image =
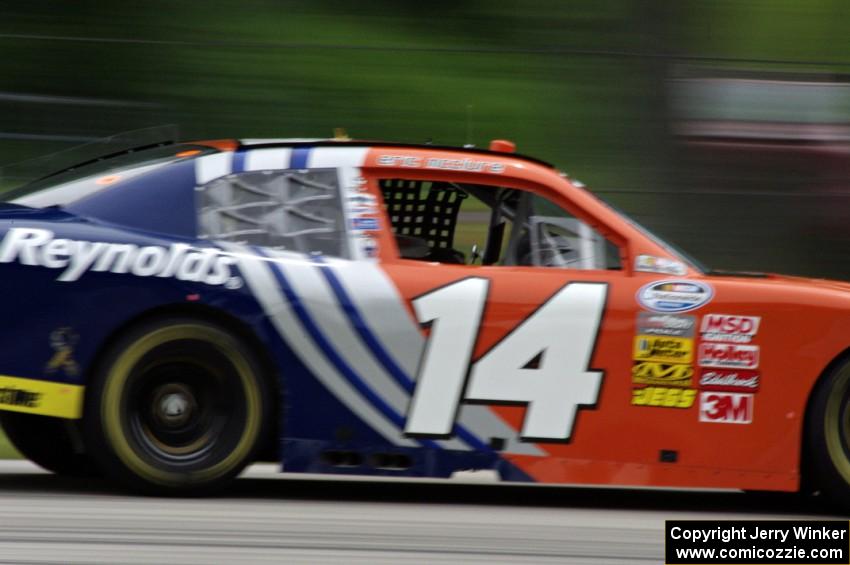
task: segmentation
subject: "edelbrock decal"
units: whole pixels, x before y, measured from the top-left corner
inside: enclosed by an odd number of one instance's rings
[[[17,262],[21,264],[63,270],[55,280],[66,282],[75,281],[88,271],[118,273],[129,273],[139,276],[171,277],[180,280],[198,282],[216,286],[223,285],[230,289],[242,287],[242,279],[232,274],[232,267],[238,260],[214,248],[196,248],[186,244],[178,243],[167,246],[139,246],[134,244],[87,241],[59,238],[50,230],[30,228],[13,228],[8,231],[0,244],[0,263]]]
[[[640,305],[649,310],[665,313],[671,313],[684,312],[696,309],[708,303],[713,298],[713,290],[709,285],[695,281],[679,280],[666,280],[650,283],[644,286],[637,292],[637,299]]]

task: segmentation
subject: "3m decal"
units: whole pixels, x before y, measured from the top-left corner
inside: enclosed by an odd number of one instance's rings
[[[653,384],[671,386],[687,387],[691,386],[694,370],[692,365],[672,364],[645,361],[634,363],[632,370],[632,382],[636,384]]]
[[[578,409],[583,406],[593,406],[598,399],[603,373],[589,368],[607,298],[607,285],[599,283],[571,283],[566,285],[476,362],[470,363],[488,293],[489,281],[481,278],[468,278],[433,291],[414,300],[413,305],[419,323],[430,324],[431,328],[405,428],[406,434],[422,436],[446,436],[451,433],[461,401],[501,404],[526,404],[527,408],[520,438],[539,441],[564,441],[570,438]],[[470,379],[464,388],[466,374]]]
[[[158,246],[139,246],[132,244],[83,241],[59,238],[54,238],[54,233],[48,230],[29,228],[12,228],[6,233],[0,246],[0,263],[18,262],[22,264],[63,270],[55,280],[60,281],[75,281],[88,271],[118,273],[130,273],[137,276],[171,277],[181,280],[201,282],[210,285],[224,285],[228,288],[239,288],[242,284],[241,278],[232,274],[232,267],[238,260],[226,255],[215,248],[195,248],[186,244],[172,244],[168,247]]]
[[[674,388],[655,386],[649,386],[644,388],[634,389],[631,404],[637,406],[644,406],[678,408],[682,409],[689,408],[694,404],[697,391],[693,389]]]
[[[684,263],[676,260],[648,255],[638,255],[635,261],[635,270],[639,271],[681,276],[687,274],[687,269]]]
[[[704,390],[753,392],[759,390],[760,380],[760,376],[757,371],[738,369],[703,369],[700,374],[699,383],[700,388]]]
[[[636,335],[634,339],[634,347],[633,351],[634,359],[640,361],[653,361],[665,363],[690,363],[693,358],[693,340],[686,338],[659,336]]]
[[[747,424],[753,421],[754,401],[754,395],[719,392],[701,392],[700,397],[699,422]]]
[[[699,365],[703,367],[724,368],[757,369],[759,362],[759,347],[754,345],[745,345],[722,343],[701,343],[699,349],[698,355],[699,361]]]
[[[639,312],[637,320],[637,334],[677,337],[693,337],[696,324],[696,317],[687,315],[659,314],[643,312]]]
[[[757,333],[760,325],[760,317],[719,314],[709,314],[703,317],[700,330],[704,341],[713,341],[743,343],[749,343]]]
[[[684,312],[696,309],[708,303],[713,298],[713,289],[708,285],[700,282],[683,280],[666,280],[647,284],[640,289],[637,294],[637,299],[640,305],[649,310],[657,312],[668,313]]]

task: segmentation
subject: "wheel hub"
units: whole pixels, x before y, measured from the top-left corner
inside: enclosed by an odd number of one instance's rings
[[[152,406],[154,420],[160,425],[168,429],[180,428],[190,422],[197,410],[197,402],[191,389],[182,383],[169,383],[161,386],[155,391]]]

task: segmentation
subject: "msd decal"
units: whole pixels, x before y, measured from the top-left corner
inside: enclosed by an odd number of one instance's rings
[[[755,369],[759,366],[759,347],[752,345],[745,345],[721,343],[704,343],[700,345],[698,355],[699,361],[699,365],[703,367],[722,368]]]
[[[743,343],[750,343],[758,331],[761,317],[718,314],[710,314],[703,317],[700,330],[704,341],[713,341]]]
[[[754,395],[718,392],[701,392],[700,397],[699,422],[722,423],[749,424],[753,419]]]
[[[180,280],[200,282],[210,285],[224,285],[228,288],[239,288],[242,284],[241,278],[234,276],[231,270],[237,260],[213,248],[195,248],[189,245],[178,243],[167,246],[139,246],[133,244],[83,241],[53,237],[54,233],[48,230],[31,228],[13,228],[8,231],[0,244],[0,263],[17,262],[21,264],[63,270],[55,280],[64,282],[75,281],[87,272],[130,273],[137,276],[173,277]]]

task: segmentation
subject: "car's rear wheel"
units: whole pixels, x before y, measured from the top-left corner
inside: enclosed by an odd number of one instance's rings
[[[809,477],[818,489],[826,493],[830,500],[850,509],[850,358],[839,364],[819,382],[813,394],[807,417],[808,450],[810,459],[806,467],[813,476]]]
[[[113,345],[105,356],[86,396],[85,429],[89,451],[108,476],[138,490],[160,494],[191,494],[219,487],[235,477],[252,459],[264,435],[270,402],[261,368],[250,351],[237,337],[218,326],[204,321],[184,318],[170,318],[147,323],[128,332]]]
[[[97,474],[95,466],[84,451],[77,421],[31,414],[2,411],[0,415],[0,423],[11,444],[26,458],[45,469],[59,475],[70,476],[89,476]]]

